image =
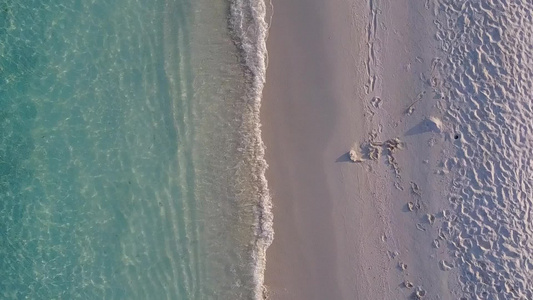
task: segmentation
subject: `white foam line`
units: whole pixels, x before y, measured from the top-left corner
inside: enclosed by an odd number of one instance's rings
[[[263,299],[265,294],[264,281],[264,274],[266,263],[266,250],[272,242],[274,233],[272,226],[273,220],[271,199],[265,174],[268,165],[265,160],[265,147],[261,137],[260,111],[262,91],[264,87],[267,63],[267,55],[266,42],[268,34],[269,25],[266,21],[266,5],[264,0],[233,0],[231,4],[230,17],[230,23],[235,42],[240,51],[242,62],[245,69],[247,84],[246,97],[245,101],[250,105],[251,111],[247,116],[243,116],[245,125],[250,128],[252,135],[248,137],[250,142],[249,147],[254,159],[255,164],[252,168],[252,175],[257,185],[258,199],[254,206],[255,228],[255,235],[254,248],[252,254],[254,288],[253,286],[254,299]]]

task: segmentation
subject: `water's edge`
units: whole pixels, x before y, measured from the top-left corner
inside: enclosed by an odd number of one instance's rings
[[[255,163],[252,167],[252,172],[251,176],[256,185],[258,200],[254,203],[255,233],[252,254],[254,289],[253,295],[256,300],[266,298],[266,290],[264,286],[264,275],[266,264],[266,251],[272,242],[274,237],[273,224],[272,204],[265,173],[268,166],[265,157],[265,146],[261,137],[260,109],[262,92],[266,78],[267,58],[267,52],[266,43],[269,25],[266,21],[266,4],[264,0],[232,0],[230,6],[230,13],[229,26],[232,33],[234,42],[238,49],[246,81],[245,100],[249,107],[247,115],[243,116],[243,127],[252,129],[243,133],[242,139],[248,141],[245,151]]]

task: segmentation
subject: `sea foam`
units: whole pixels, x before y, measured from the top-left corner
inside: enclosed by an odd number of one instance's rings
[[[274,233],[272,227],[273,216],[271,210],[272,206],[265,173],[268,166],[265,160],[265,147],[261,137],[260,111],[262,91],[264,86],[267,63],[267,55],[266,42],[268,31],[268,24],[266,20],[266,3],[262,0],[232,0],[230,14],[230,27],[232,31],[234,42],[239,51],[242,65],[246,80],[246,89],[244,102],[249,108],[243,118],[241,130],[244,150],[247,159],[252,165],[252,172],[251,177],[255,184],[257,199],[253,199],[255,224],[255,238],[252,253],[253,259],[254,299],[265,299],[264,274],[266,262],[266,251],[273,239]]]

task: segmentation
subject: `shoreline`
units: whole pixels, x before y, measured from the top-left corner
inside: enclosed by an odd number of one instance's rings
[[[322,105],[322,100],[329,97],[333,92],[321,75],[314,72],[317,60],[323,73],[334,75],[334,71],[328,69],[327,59],[324,54],[326,49],[315,50],[315,46],[322,47],[317,42],[322,30],[319,13],[325,9],[317,0],[302,6],[296,1],[285,2],[273,3],[274,11],[267,44],[269,59],[261,113],[262,117],[263,138],[267,147],[266,158],[269,165],[267,176],[273,201],[274,228],[275,236],[274,241],[267,251],[267,266],[264,281],[271,299],[305,299],[322,298],[341,299],[340,294],[335,286],[336,276],[336,256],[337,251],[335,238],[331,234],[334,230],[331,203],[321,203],[320,199],[328,199],[325,173],[315,171],[324,160],[320,159],[323,154],[323,148],[334,128],[330,123],[335,121],[336,109],[333,105]],[[313,27],[308,28],[304,18],[310,18],[316,22]],[[314,283],[321,282],[325,289],[309,286],[310,282]],[[291,23],[292,18],[303,18],[304,22]],[[314,220],[321,220],[320,226],[313,225]],[[297,206],[303,199],[307,200],[304,206]],[[308,85],[315,86],[313,90],[305,89]],[[305,103],[304,99],[309,99],[314,103]],[[293,203],[292,199],[302,199]]]

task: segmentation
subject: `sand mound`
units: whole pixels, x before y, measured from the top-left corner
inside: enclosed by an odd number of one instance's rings
[[[442,121],[438,118],[434,117],[430,117],[426,119],[426,126],[427,126],[429,130],[440,133],[441,131],[442,133]]]

